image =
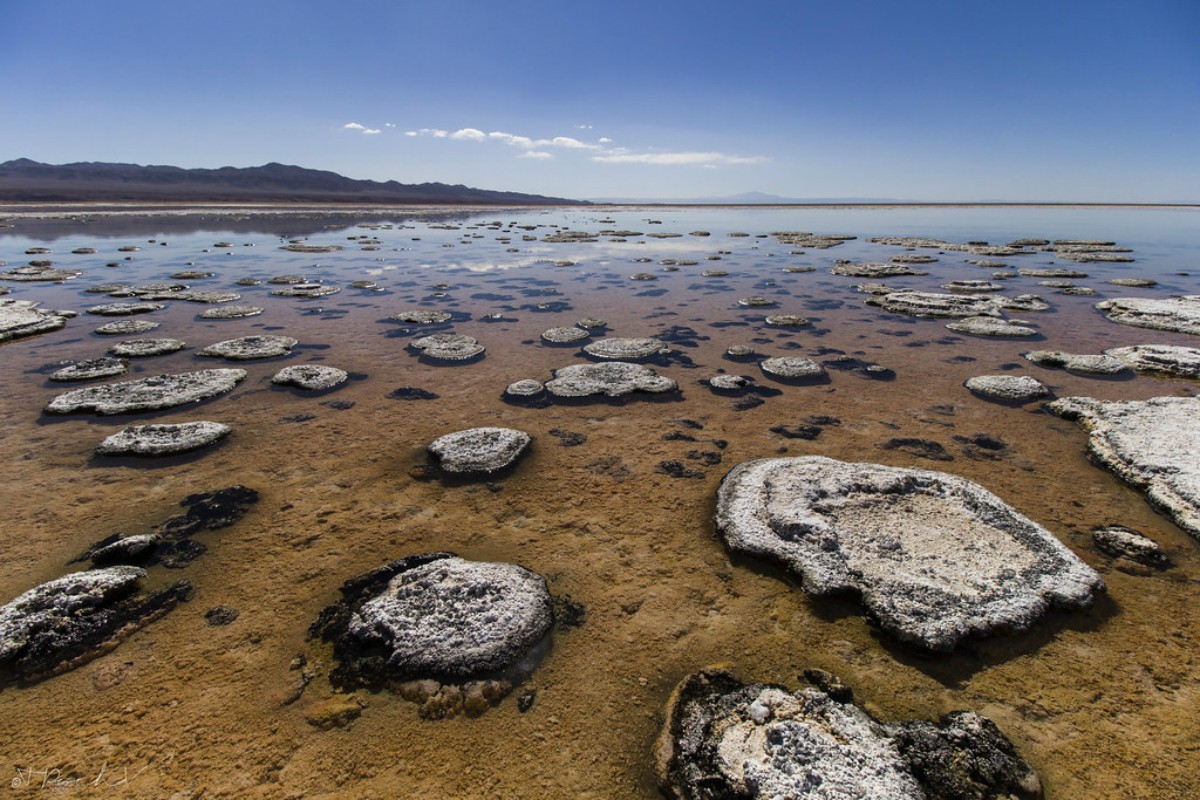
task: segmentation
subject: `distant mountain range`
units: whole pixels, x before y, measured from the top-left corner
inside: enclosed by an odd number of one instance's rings
[[[201,202],[334,203],[385,204],[506,205],[579,205],[582,201],[513,192],[493,191],[440,183],[405,184],[394,181],[381,182],[348,178],[333,172],[274,163],[244,168],[191,169],[169,166],[92,162],[51,165],[22,158],[0,163],[0,202],[99,202],[120,201],[178,203]]]

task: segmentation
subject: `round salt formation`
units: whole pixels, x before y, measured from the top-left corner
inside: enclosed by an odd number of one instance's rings
[[[331,389],[345,382],[348,378],[348,372],[334,367],[310,364],[284,367],[272,377],[272,384],[291,386],[305,390],[314,391]]]
[[[335,641],[335,653],[343,658],[382,652],[374,679],[400,679],[438,677],[462,679],[486,675],[514,666],[548,633],[553,619],[551,598],[543,577],[525,568],[507,563],[469,561],[447,554],[405,559],[417,564],[400,570],[381,593],[367,600],[352,613],[342,635]]]
[[[120,320],[103,325],[96,329],[95,333],[102,335],[134,335],[151,331],[159,327],[161,323],[144,320]]]
[[[733,552],[766,558],[780,564],[800,578],[803,591],[820,596],[854,590],[883,628],[899,638],[932,650],[948,651],[966,636],[1010,629],[1024,630],[1051,607],[1078,608],[1089,606],[1094,593],[1105,588],[1099,577],[1047,531],[978,485],[952,475],[923,470],[849,463],[816,457],[749,460],[728,473],[718,492],[717,527],[726,545]]]
[[[420,351],[421,357],[440,362],[467,362],[484,354],[485,348],[473,337],[455,334],[434,334],[417,339],[410,344],[410,348]]]
[[[987,376],[976,376],[967,380],[964,385],[973,393],[985,399],[1004,403],[1023,404],[1049,396],[1051,391],[1035,378],[1028,376],[991,375]]]
[[[543,394],[545,390],[544,386],[541,382],[534,379],[523,379],[510,384],[506,388],[504,392],[504,396],[509,399],[525,401],[533,399]]]
[[[610,360],[625,361],[646,359],[662,353],[667,347],[660,341],[653,338],[640,338],[610,337],[590,343],[583,348],[584,352],[595,358]]]
[[[1073,354],[1060,351],[1037,350],[1024,353],[1024,358],[1039,365],[1054,368],[1060,368],[1085,374],[1112,375],[1118,374],[1127,370],[1126,365],[1113,356],[1105,354],[1094,355],[1086,354]]]
[[[811,325],[811,321],[801,315],[783,314],[768,315],[765,319],[766,324],[776,327],[805,327]]]
[[[110,354],[122,357],[150,357],[172,353],[183,349],[186,345],[184,341],[168,338],[148,338],[144,339],[133,339],[120,342],[109,349]]]
[[[778,685],[744,684],[723,670],[705,670],[686,678],[673,691],[656,749],[658,775],[663,794],[678,800],[707,800],[711,798],[787,798],[791,800],[857,800],[1021,798],[1027,800],[1042,796],[1040,779],[991,720],[971,711],[952,712],[934,723],[923,720],[882,723],[853,703],[851,691],[833,676],[814,680],[820,688],[805,688],[793,693]],[[818,672],[805,669],[807,677]]]
[[[776,301],[760,296],[752,296],[739,299],[737,302],[739,306],[746,307],[773,307],[777,305]]]
[[[66,414],[82,412],[91,412],[101,415],[125,414],[159,410],[202,400],[231,390],[246,377],[246,371],[239,369],[215,369],[157,376],[131,381],[81,388],[58,396],[43,409],[47,414]]]
[[[530,435],[518,430],[495,427],[481,427],[450,433],[436,439],[427,446],[428,451],[439,460],[439,465],[443,471],[456,474],[471,473],[492,473],[510,466],[526,449],[532,441]]]
[[[656,394],[675,391],[678,387],[674,380],[658,375],[654,370],[638,364],[615,361],[597,364],[574,364],[554,371],[555,377],[545,384],[545,388],[552,396],[560,398],[578,398],[594,396],[618,397],[640,392]]]
[[[569,344],[581,341],[590,338],[590,334],[586,330],[576,327],[555,327],[542,332],[541,337],[543,341],[553,344]]]
[[[1095,307],[1106,315],[1110,320],[1124,325],[1200,335],[1200,294],[1167,299],[1133,298],[1117,298],[1097,303]]]
[[[85,311],[90,314],[105,316],[124,316],[155,312],[165,307],[161,304],[145,302],[143,303],[117,303],[103,304],[90,307]]]
[[[452,314],[443,310],[431,309],[410,309],[394,315],[389,319],[410,324],[436,324],[448,321],[452,318]]]
[[[1200,378],[1200,349],[1179,346],[1161,345],[1137,345],[1129,347],[1115,348],[1104,351],[1106,355],[1115,358],[1135,371],[1157,373],[1173,377],[1193,379]]]
[[[342,291],[339,287],[324,284],[312,283],[299,283],[271,291],[271,295],[282,297],[315,298],[331,295]]]
[[[987,337],[1030,337],[1038,335],[1037,329],[995,317],[985,316],[974,316],[948,323],[944,326],[949,330],[974,336]]]
[[[90,380],[122,374],[127,371],[128,366],[126,362],[117,358],[105,357],[76,361],[55,371],[48,376],[49,380],[65,382]]]
[[[209,421],[197,421],[187,423],[165,424],[150,424],[130,426],[104,439],[96,448],[97,454],[113,456],[120,455],[158,457],[188,452],[206,447],[220,440],[232,432],[232,428],[220,423]]]
[[[261,307],[249,305],[228,305],[205,310],[198,316],[203,319],[231,319],[242,318],[261,314],[265,310]]]
[[[788,380],[815,380],[825,377],[827,373],[821,365],[810,359],[801,357],[776,357],[766,359],[760,363],[760,367],[764,373],[774,378]]]
[[[290,354],[292,348],[298,344],[297,340],[290,337],[274,335],[253,335],[219,342],[198,351],[197,356],[219,357],[235,361],[271,358]]]

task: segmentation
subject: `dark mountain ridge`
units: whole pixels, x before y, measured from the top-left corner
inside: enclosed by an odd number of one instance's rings
[[[352,179],[336,173],[273,162],[261,166],[244,168],[188,169],[173,166],[94,162],[82,162],[59,165],[44,164],[24,157],[0,163],[0,202],[77,202],[102,201],[167,202],[277,202],[480,205],[544,205],[584,204],[575,200],[438,183],[409,184]]]

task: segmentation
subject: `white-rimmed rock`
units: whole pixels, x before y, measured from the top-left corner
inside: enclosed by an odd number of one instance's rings
[[[160,410],[198,401],[232,390],[246,375],[246,371],[239,369],[213,369],[149,377],[137,380],[82,388],[60,395],[52,400],[43,410],[50,414],[64,414],[88,412],[104,415],[124,414]]]
[[[420,352],[422,357],[441,362],[460,362],[469,361],[483,355],[486,348],[473,337],[456,334],[442,333],[444,334],[434,334],[417,339],[411,343],[410,347]]]
[[[388,584],[383,592],[362,604],[351,617],[339,649],[383,649],[386,673],[393,678],[434,677],[464,678],[494,672],[517,664],[548,631],[553,619],[551,598],[542,576],[514,564],[469,561],[449,555],[400,572]]]
[[[554,370],[555,377],[545,384],[546,391],[558,398],[578,398],[592,396],[618,397],[636,393],[646,393],[657,394],[675,391],[678,387],[674,380],[657,374],[654,370],[642,365],[626,362],[613,361],[595,364],[576,364]]]
[[[451,473],[492,473],[510,466],[526,449],[532,440],[528,434],[518,430],[498,427],[479,427],[442,435],[427,446],[428,451],[436,457],[442,470]]]
[[[108,323],[97,328],[94,332],[101,335],[134,335],[151,331],[159,327],[161,323],[144,320],[120,320]]]
[[[232,428],[220,423],[209,421],[165,424],[148,424],[131,426],[105,438],[96,448],[97,454],[113,456],[121,455],[132,456],[158,457],[188,452],[206,447],[220,440],[232,432]]]
[[[826,376],[826,370],[818,363],[808,358],[791,356],[768,358],[759,363],[760,369],[765,373],[773,377],[791,380],[813,380],[822,378]]]
[[[60,329],[64,326],[69,315],[62,312],[40,309],[37,302],[0,298],[0,342],[25,337]]]
[[[819,596],[854,590],[885,630],[901,639],[934,650],[950,650],[965,636],[1028,628],[1051,607],[1080,608],[1090,604],[1094,593],[1104,588],[1100,578],[1045,529],[1020,514],[980,486],[950,474],[869,464],[855,464],[816,457],[749,460],[727,474],[718,492],[717,529],[730,550],[775,561],[800,578],[803,590]]]
[[[288,355],[298,342],[295,338],[285,336],[264,334],[247,336],[215,343],[197,352],[199,356],[217,357],[233,360],[250,360],[270,358]]]
[[[87,308],[86,312],[93,315],[110,316],[127,316],[154,312],[164,308],[163,304],[144,302],[137,303],[115,303],[103,304]]]
[[[663,352],[667,349],[665,344],[655,338],[609,337],[589,343],[583,347],[584,352],[595,358],[622,361],[630,361],[650,358]]]
[[[214,308],[208,309],[199,314],[199,317],[203,319],[234,319],[255,316],[263,313],[264,309],[262,307],[250,305],[227,305]]]
[[[128,363],[118,358],[106,357],[98,357],[74,362],[53,372],[48,376],[49,380],[64,382],[92,380],[105,377],[111,377],[125,373],[128,368]]]
[[[1030,337],[1038,335],[1037,329],[997,317],[981,316],[965,318],[948,323],[944,326],[949,330],[974,336],[987,337]]]
[[[146,338],[127,340],[120,342],[108,349],[112,355],[129,358],[149,357],[168,354],[180,351],[186,347],[186,343],[178,339],[166,338]]]
[[[1050,390],[1038,380],[1030,376],[987,375],[971,377],[964,384],[971,392],[985,399],[1005,403],[1024,404],[1050,395]]]
[[[1131,326],[1200,335],[1200,294],[1166,299],[1142,298],[1117,298],[1097,303],[1095,307],[1106,315],[1111,321]]]
[[[1054,368],[1059,368],[1084,374],[1107,375],[1116,375],[1129,369],[1122,361],[1107,354],[1073,354],[1061,351],[1043,350],[1037,350],[1024,353],[1024,358],[1039,365]]]
[[[1192,379],[1200,378],[1200,349],[1180,346],[1162,345],[1136,345],[1131,347],[1113,348],[1105,351],[1106,355],[1116,359],[1135,371],[1157,373],[1173,377]]]
[[[1067,397],[1049,404],[1050,411],[1065,418],[1079,421],[1089,432],[1089,450],[1094,458],[1127,483],[1143,491],[1150,504],[1166,513],[1177,525],[1200,539],[1200,431],[1200,397],[1159,397],[1144,401],[1106,402],[1087,397]]]
[[[279,385],[284,385],[312,391],[331,389],[347,381],[349,376],[347,372],[338,368],[328,366],[308,364],[284,367],[272,377],[272,383]]]

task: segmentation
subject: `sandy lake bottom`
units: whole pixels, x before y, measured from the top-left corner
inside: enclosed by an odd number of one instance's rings
[[[278,215],[214,211],[185,218],[11,215],[0,235],[6,270],[40,259],[84,274],[63,283],[3,282],[14,298],[77,311],[113,299],[83,291],[98,284],[163,282],[184,269],[215,273],[192,288],[235,290],[265,313],[239,320],[199,320],[207,305],[175,301],[144,318],[189,347],[171,355],[133,360],[128,378],[233,365],[250,373],[234,392],[193,406],[137,417],[43,416],[42,406],[74,385],[47,381],[48,364],[99,356],[120,338],[91,333],[108,319],[81,313],[58,331],[0,344],[0,537],[8,562],[0,577],[0,603],[81,566],[67,563],[106,535],[152,532],[188,495],[243,484],[262,498],[235,526],[198,535],[208,552],[182,569],[151,568],[148,588],[187,578],[195,596],[95,660],[33,685],[0,690],[0,758],[13,788],[35,795],[46,780],[79,781],[64,796],[109,790],[133,797],[657,798],[651,753],[671,688],[694,670],[721,663],[744,680],[796,685],[805,667],[838,674],[880,719],[931,718],[962,708],[990,716],[1038,771],[1049,799],[1200,797],[1200,544],[1087,457],[1085,431],[1033,404],[1006,407],[973,396],[962,383],[976,374],[1034,375],[1059,396],[1118,400],[1195,395],[1196,383],[1145,376],[1102,379],[1036,366],[1021,357],[1032,348],[1088,353],[1134,344],[1198,345],[1196,337],[1113,324],[1093,308],[1103,298],[1200,294],[1200,211],[1116,209],[759,209],[581,208],[428,214]],[[969,640],[949,655],[914,651],[873,628],[856,599],[810,598],[774,568],[729,557],[713,529],[716,487],[729,468],[754,457],[810,455],[946,471],[975,481],[1051,531],[1104,577],[1108,589],[1088,611],[1051,612],[1026,633]],[[556,629],[547,655],[523,687],[480,716],[422,720],[414,704],[384,690],[340,699],[327,680],[332,654],[305,633],[344,580],[409,554],[445,550],[470,559],[516,562],[545,576],[553,595],[583,606],[582,623]],[[1065,295],[1029,276],[1001,280],[1004,295],[1040,294],[1051,310],[1007,315],[1037,325],[1037,339],[990,339],[951,333],[942,321],[885,313],[853,287],[873,279],[832,276],[835,260],[880,262],[911,253],[935,256],[927,275],[883,279],[890,286],[924,290],[1017,268],[1077,268],[1097,295]],[[672,353],[650,367],[678,381],[681,392],[665,398],[523,407],[502,400],[505,385],[584,360],[577,348],[544,345],[540,332],[588,317],[607,320],[606,336],[661,336]],[[448,483],[420,479],[426,444],[449,431],[497,424],[531,434],[534,447],[512,472],[494,480]],[[867,237],[902,234],[998,244],[1022,237],[1111,240],[1132,249],[1133,262],[1081,264],[1044,251],[999,259],[1007,268],[974,266],[980,255],[869,243]],[[96,443],[123,426],[144,421],[217,420],[233,427],[232,437],[201,454],[154,461],[94,457]],[[827,383],[787,386],[724,354],[731,345],[829,362],[841,355],[894,370],[894,381],[831,367]],[[1163,572],[1120,569],[1091,542],[1092,529],[1118,522],[1160,542],[1176,566]],[[232,364],[194,354],[215,341],[259,333],[285,333],[301,343],[288,357]],[[451,367],[423,362],[405,345],[433,331],[472,335],[487,348],[483,359]],[[315,397],[269,384],[279,367],[310,362],[352,372],[342,388]],[[236,280],[298,274],[342,290],[316,300],[271,296],[277,285],[237,286]],[[770,391],[756,404],[715,393],[699,382],[723,372],[751,376]],[[796,248],[770,234],[784,230],[856,236],[828,249]],[[410,308],[445,309],[454,319],[429,329],[386,319]],[[360,705],[357,719],[326,731],[313,724],[332,703]],[[821,417],[815,438],[791,438],[773,429]],[[811,326],[780,329],[763,321],[768,313],[802,314]],[[210,626],[203,612],[220,605],[240,612],[230,625]],[[290,668],[299,653],[316,677],[293,703],[300,671]],[[1158,286],[1131,290],[1106,283],[1113,277],[1153,277]],[[421,388],[439,398],[407,401],[391,395],[399,387]],[[565,229],[595,233],[594,241],[544,241]],[[279,249],[291,240],[340,250],[302,254]],[[776,301],[773,309],[739,307],[751,295]],[[536,689],[532,706],[520,712],[516,696]],[[972,446],[981,433],[1003,448]]]

